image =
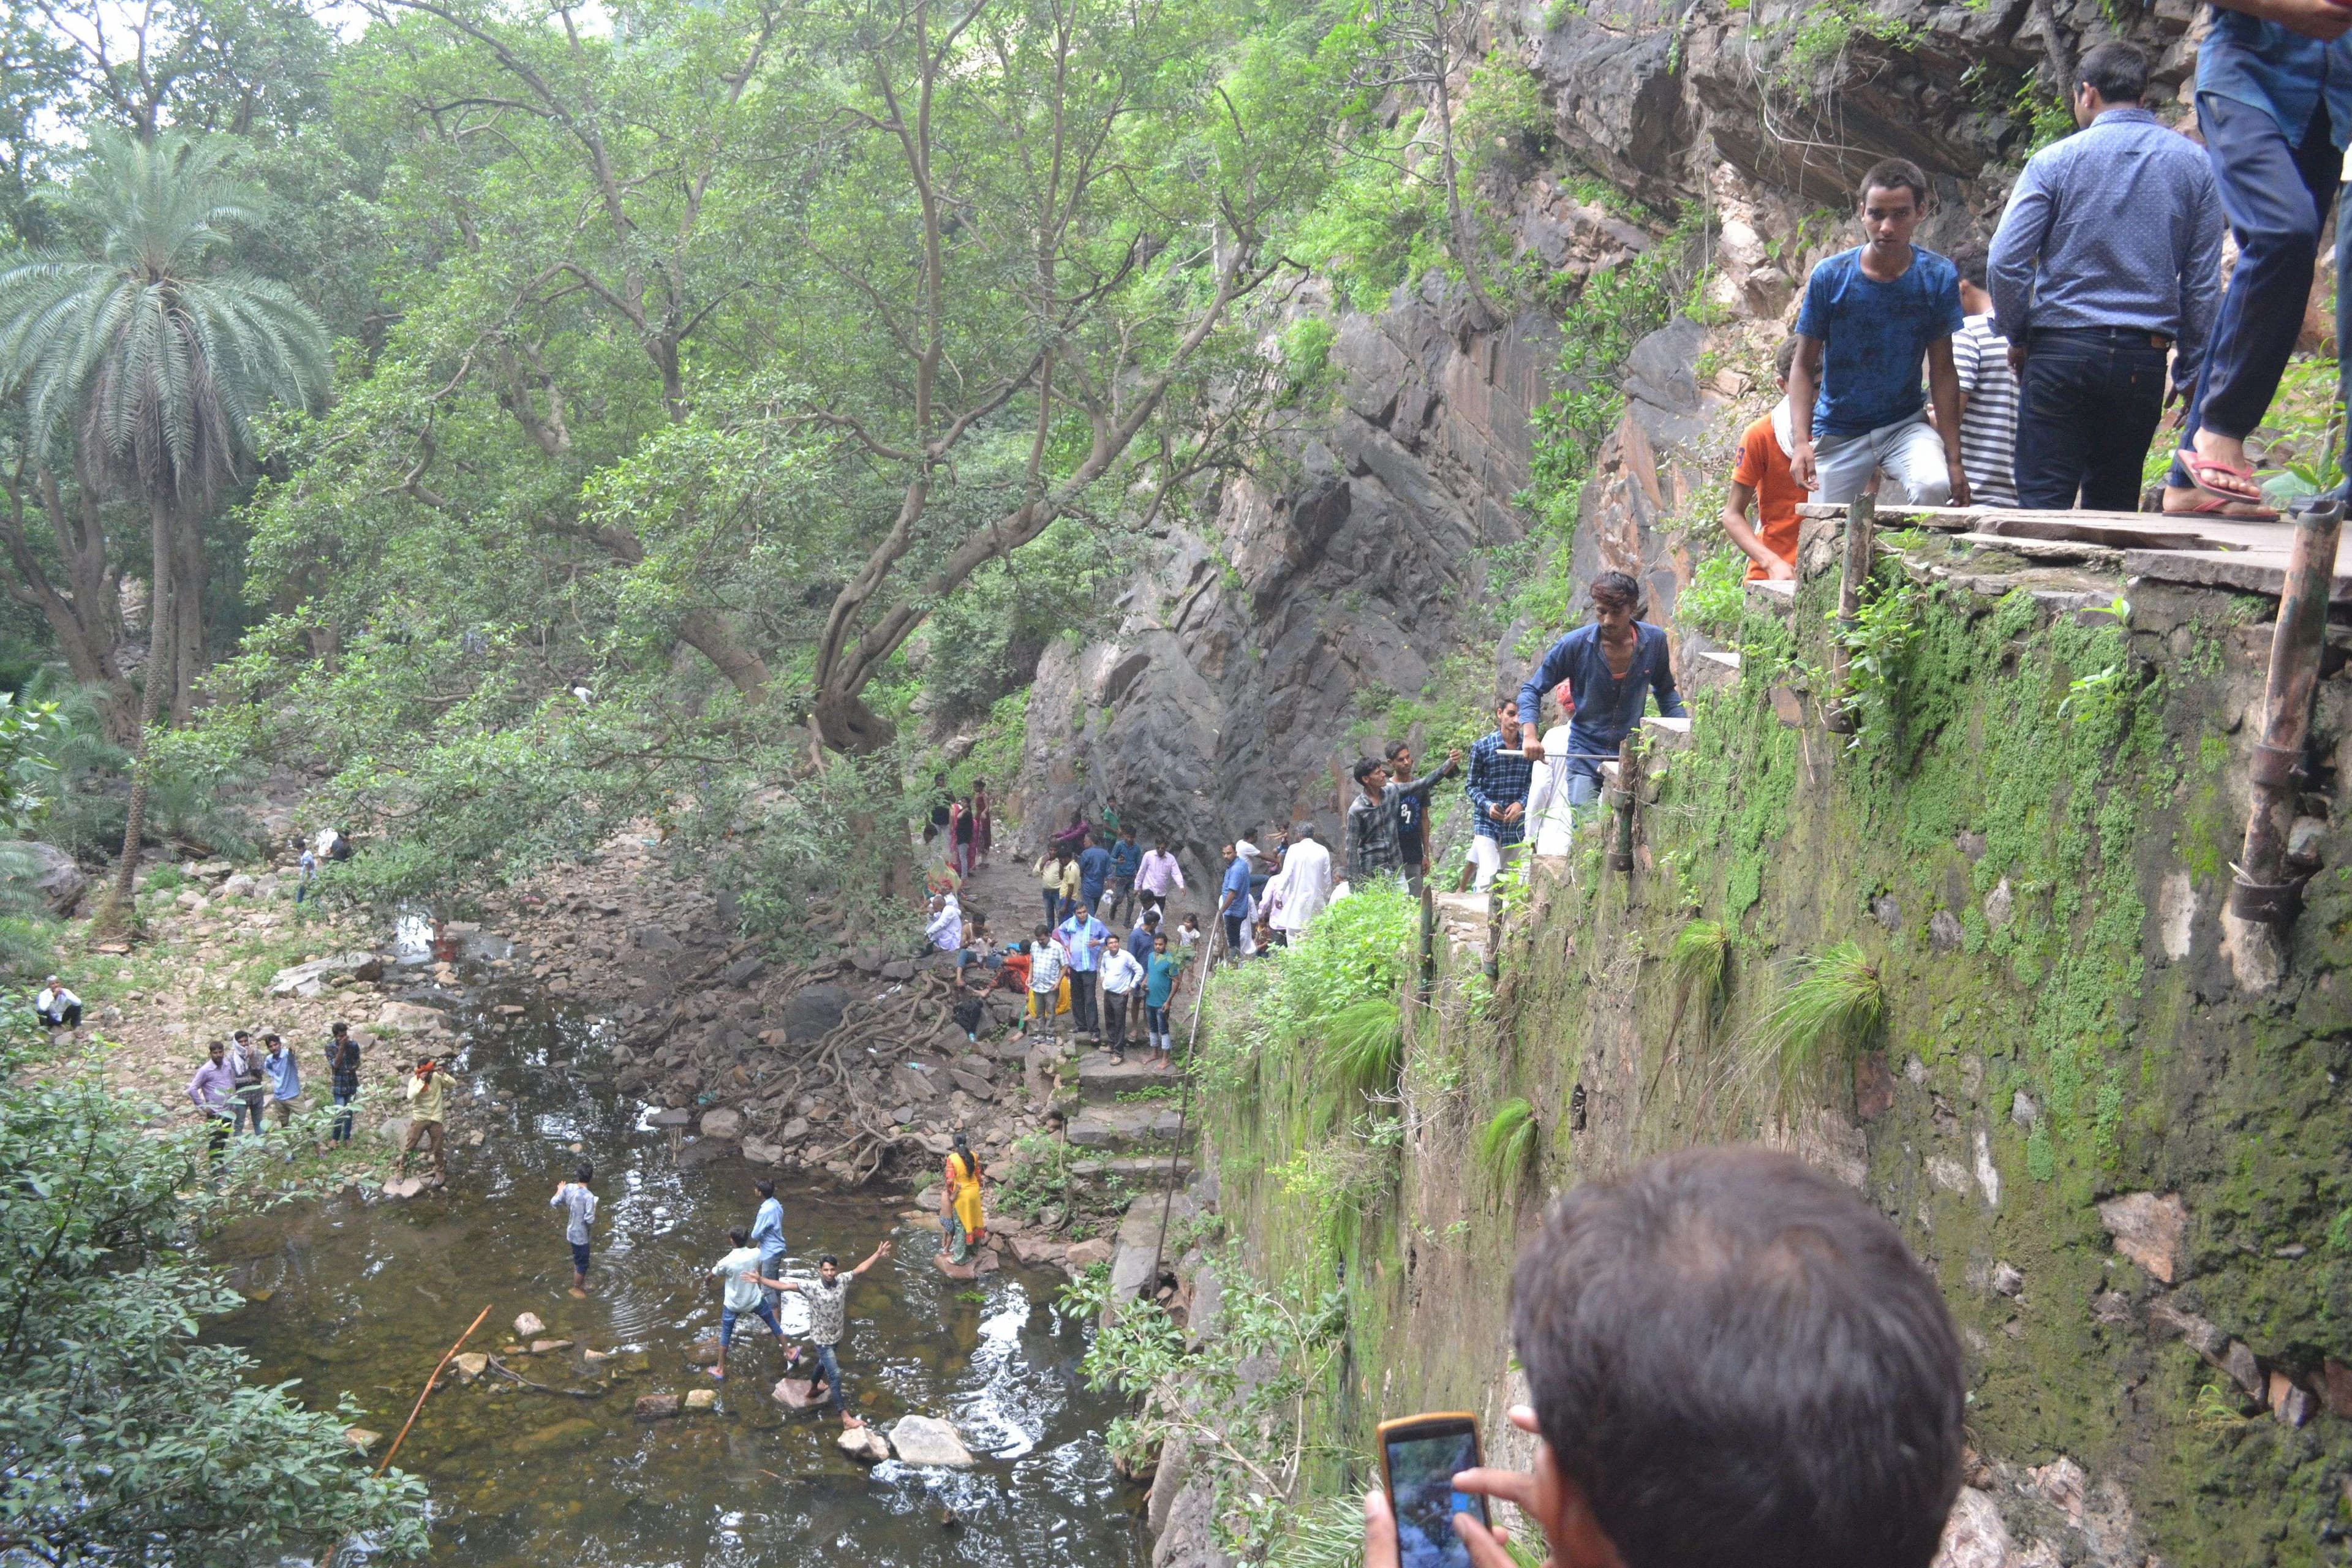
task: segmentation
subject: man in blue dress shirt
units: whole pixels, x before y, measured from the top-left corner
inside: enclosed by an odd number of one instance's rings
[[[1997,331],[2007,340],[2021,381],[2014,468],[2018,505],[2038,510],[2137,510],[2145,458],[2165,403],[2196,384],[2218,308],[2222,225],[2221,200],[2207,156],[2142,108],[2149,65],[2140,49],[2120,41],[2099,45],[2083,55],[2073,89],[2073,113],[2083,130],[2034,155],[2020,177],[1992,245],[1988,269]]]

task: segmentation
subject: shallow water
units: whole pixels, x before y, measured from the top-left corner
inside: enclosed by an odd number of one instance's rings
[[[493,1566],[568,1561],[602,1565],[807,1563],[813,1551],[882,1564],[1052,1563],[1133,1568],[1148,1561],[1138,1489],[1115,1476],[1100,1436],[1118,1404],[1086,1389],[1076,1372],[1087,1330],[1054,1309],[1058,1274],[1010,1268],[974,1285],[948,1279],[932,1266],[936,1225],[901,1220],[907,1202],[780,1188],[794,1275],[829,1250],[851,1266],[887,1235],[898,1247],[853,1288],[841,1360],[852,1405],[871,1421],[915,1412],[952,1420],[981,1461],[967,1473],[855,1464],[834,1447],[839,1424],[822,1411],[789,1411],[769,1396],[784,1366],[781,1346],[755,1321],[739,1326],[723,1385],[686,1363],[685,1349],[717,1331],[719,1287],[706,1273],[754,1211],[753,1170],[734,1157],[679,1169],[669,1135],[614,1092],[603,1065],[603,1025],[536,1007],[529,994],[482,993],[459,1011],[467,1043],[456,1058],[476,1103],[451,1152],[449,1189],[404,1203],[338,1198],[235,1226],[217,1248],[249,1302],[207,1336],[250,1348],[269,1382],[294,1377],[315,1407],[347,1391],[364,1411],[358,1423],[392,1439],[437,1358],[487,1302],[492,1311],[466,1348],[499,1352],[528,1310],[572,1351],[500,1358],[530,1380],[588,1395],[450,1383],[430,1398],[396,1461],[433,1489],[435,1561]],[[573,1300],[561,1213],[546,1204],[576,1159],[575,1142],[598,1169],[591,1299]],[[717,1409],[650,1423],[629,1414],[641,1394],[719,1388]],[[578,1359],[583,1347],[627,1352],[601,1370]],[[502,1000],[530,1008],[509,1026],[488,1012]],[[786,1332],[805,1323],[787,1296]],[[474,1127],[488,1132],[480,1148],[463,1146]]]

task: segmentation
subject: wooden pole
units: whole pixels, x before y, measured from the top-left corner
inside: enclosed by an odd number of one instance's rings
[[[1858,726],[1859,717],[1850,704],[1850,655],[1848,642],[1858,626],[1863,589],[1869,578],[1874,556],[1875,483],[1848,504],[1839,606],[1836,623],[1838,635],[1832,651],[1832,698],[1825,706],[1825,726],[1834,733],[1852,734]]]
[[[2290,877],[2284,860],[2297,800],[2334,577],[2343,514],[2342,504],[2330,496],[2317,496],[2300,501],[2292,509],[2294,531],[2284,580],[2266,684],[2263,723],[2250,772],[2252,805],[2231,897],[2231,911],[2242,920],[2280,928],[2291,925],[2300,910],[2303,877]]]

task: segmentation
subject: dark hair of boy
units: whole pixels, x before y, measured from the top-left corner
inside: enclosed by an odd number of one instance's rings
[[[730,1227],[728,1233],[729,1238],[735,1247],[740,1248],[748,1245],[748,1233],[740,1227]]]
[[[1792,336],[1783,340],[1776,352],[1774,360],[1776,378],[1785,383],[1791,374],[1796,357],[1801,346],[1800,341]]]
[[[838,1268],[837,1257],[830,1253],[825,1253],[818,1260],[821,1267],[828,1267]]]
[[[586,1160],[583,1160],[577,1163],[574,1172],[574,1181],[581,1185],[592,1184],[593,1178],[593,1168],[592,1163]]]
[[[1926,175],[1915,163],[1902,158],[1887,158],[1874,164],[1866,172],[1857,188],[1857,201],[1866,205],[1870,193],[1874,190],[1909,189],[1916,205],[1924,211],[1927,202],[1928,185]]]
[[[1581,1489],[1598,1525],[1626,1563],[1655,1568],[1927,1568],[1961,1483],[1965,1384],[1960,1349],[1937,1284],[1886,1220],[1842,1186],[1786,1154],[1754,1148],[1687,1150],[1649,1160],[1618,1182],[1579,1184],[1559,1202],[1517,1266],[1513,1332],[1543,1436],[1562,1479]]]
[[[1608,604],[1628,607],[1637,606],[1641,599],[1640,586],[1630,574],[1619,571],[1607,571],[1596,575],[1588,592],[1595,604]],[[1509,706],[1516,708],[1515,700]]]
[[[1383,765],[1379,760],[1367,757],[1359,759],[1352,768],[1352,777],[1360,786],[1370,775]]]
[[[1960,279],[1980,289],[1986,289],[1989,254],[1986,247],[1980,243],[1971,242],[1953,252],[1949,258],[1955,267]]]
[[[2136,46],[2119,39],[2099,45],[2083,54],[2074,73],[2074,86],[2089,85],[2107,105],[2115,107],[2139,107],[2147,90],[2150,66],[2147,55]]]
[[[775,1184],[772,1179],[763,1177],[755,1181],[755,1189],[762,1199],[774,1197]]]

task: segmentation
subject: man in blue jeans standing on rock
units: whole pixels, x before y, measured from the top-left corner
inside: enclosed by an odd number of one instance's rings
[[[1793,434],[1790,473],[1816,502],[1844,503],[1864,492],[1875,473],[1883,469],[1901,500],[1915,505],[1970,504],[1960,453],[1960,398],[1951,339],[1964,325],[1956,269],[1945,257],[1913,246],[1910,239],[1924,216],[1927,188],[1925,174],[1906,159],[1887,159],[1874,166],[1862,179],[1859,211],[1867,243],[1821,262],[1809,278],[1795,331],[1800,346],[1788,384]],[[1928,425],[1918,371],[1926,357],[1936,421]]]
[[[2140,106],[2149,72],[2146,55],[2130,44],[2114,40],[2084,54],[2072,91],[2073,114],[2083,131],[2035,153],[2018,181],[1993,242],[1988,271],[1997,325],[2021,381],[2014,466],[2018,504],[2030,509],[2137,510],[2147,453],[2165,403],[2196,384],[2216,314],[2222,228],[2221,202],[2207,156]]]
[[[2340,177],[2344,150],[2352,128],[2352,11],[2322,0],[2214,0],[2211,31],[2200,47],[2196,96],[2198,121],[2239,253],[2164,492],[2164,510],[2270,520],[2244,448],[2244,438],[2262,423],[2301,331],[2319,242]],[[2340,227],[2337,243],[2340,318],[2344,251]]]

